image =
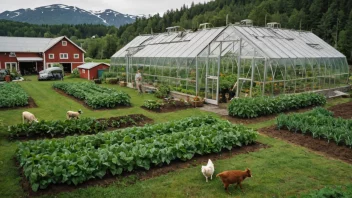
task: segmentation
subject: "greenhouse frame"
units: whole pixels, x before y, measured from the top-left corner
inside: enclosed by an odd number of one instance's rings
[[[218,104],[222,92],[230,88],[221,86],[222,79],[226,77],[232,82],[237,97],[251,97],[263,95],[273,96],[277,95],[326,90],[344,87],[348,87],[349,69],[346,57],[341,53],[311,32],[291,30],[269,27],[258,27],[234,25],[224,27],[206,28],[193,32],[189,31],[179,31],[179,27],[168,28],[168,32],[159,34],[143,35],[138,36],[111,57],[110,72],[118,72],[120,79],[127,81],[129,85],[133,87],[134,76],[138,69],[141,70],[144,85],[156,86],[163,84],[169,85],[175,91],[203,97],[207,103]]]

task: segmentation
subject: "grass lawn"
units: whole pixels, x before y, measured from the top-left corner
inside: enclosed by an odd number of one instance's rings
[[[243,182],[244,194],[230,186],[231,197],[283,197],[292,196],[331,185],[342,185],[352,182],[352,165],[336,160],[326,158],[303,148],[272,138],[260,135],[258,140],[262,143],[267,144],[271,147],[252,153],[238,155],[228,159],[215,161],[215,174],[225,170],[250,168],[254,178],[248,178]],[[38,82],[35,76],[30,76],[31,81],[20,82],[20,84],[35,101],[39,108],[0,111],[0,197],[26,197],[20,185],[20,177],[13,161],[17,143],[6,140],[7,132],[6,126],[21,123],[21,112],[27,110],[35,114],[39,120],[50,120],[65,119],[67,110],[83,110],[82,117],[93,117],[98,118],[140,113],[152,118],[157,123],[185,117],[211,113],[201,111],[197,109],[191,109],[170,113],[157,114],[149,112],[140,108],[145,99],[156,99],[153,95],[146,94],[139,96],[135,90],[114,85],[101,85],[125,91],[132,97],[132,108],[101,111],[91,111],[80,104],[55,92],[51,87],[52,82]],[[59,194],[56,197],[160,197],[228,197],[218,177],[206,183],[199,166],[184,169],[144,181],[139,181],[133,176],[126,178],[118,178],[115,183],[105,187],[91,187],[84,189],[78,189],[72,192]],[[274,119],[260,123],[247,126],[257,129],[274,124]],[[351,99],[335,99],[328,102],[327,107],[349,101]],[[86,81],[81,79],[65,79],[65,81],[73,82]]]

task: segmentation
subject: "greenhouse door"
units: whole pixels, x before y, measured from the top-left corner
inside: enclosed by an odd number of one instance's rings
[[[216,105],[218,105],[219,97],[219,78],[220,66],[219,62],[220,58],[216,58],[214,59],[210,59],[206,67],[206,79],[205,85],[206,83],[205,94],[205,102]]]

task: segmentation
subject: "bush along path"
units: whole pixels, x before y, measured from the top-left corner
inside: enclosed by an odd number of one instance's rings
[[[182,160],[187,160],[192,159],[195,154],[201,154],[216,153],[225,148],[230,150],[233,146],[243,146],[254,142],[257,137],[257,132],[246,128],[242,125],[233,125],[227,121],[220,120],[209,117],[198,117],[194,118],[188,118],[178,121],[140,127],[129,128],[119,131],[108,133],[101,133],[89,136],[69,137],[62,139],[21,142],[19,145],[16,155],[25,176],[29,181],[34,192],[40,189],[44,189],[51,184],[58,184],[63,183],[76,185],[93,178],[102,178],[109,172],[113,175],[118,175],[126,171],[131,171],[137,169],[142,169],[149,170],[150,167],[155,165],[168,164],[177,159]]]

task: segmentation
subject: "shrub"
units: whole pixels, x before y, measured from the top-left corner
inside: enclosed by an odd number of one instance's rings
[[[156,100],[147,100],[145,101],[144,102],[143,107],[144,107],[151,110],[158,109],[160,109],[163,105],[164,107],[164,103],[160,102],[162,101]]]
[[[68,77],[73,78],[80,78],[80,74],[78,68],[75,68],[72,72],[70,76]]]
[[[85,60],[85,62],[92,62],[94,60],[92,58],[88,57],[86,57]]]
[[[118,78],[118,73],[116,72],[104,72],[101,78],[103,79],[112,78],[116,78],[114,79]]]
[[[240,98],[232,100],[228,108],[229,116],[235,116],[243,118],[254,118],[260,116],[273,114],[282,112],[293,109],[298,109],[311,106],[318,106],[326,104],[326,98],[322,95],[314,93],[301,93],[303,94],[291,95],[283,95],[276,97],[269,97],[265,96],[249,98]]]
[[[106,78],[106,82],[109,84],[117,84],[118,82],[117,78]]]
[[[170,87],[166,85],[161,85],[155,93],[155,96],[158,98],[167,98],[170,93]]]

